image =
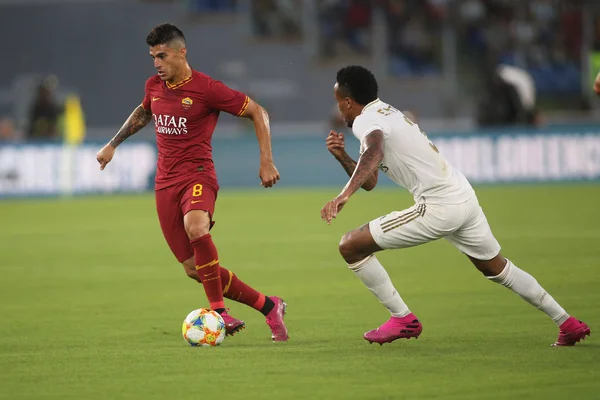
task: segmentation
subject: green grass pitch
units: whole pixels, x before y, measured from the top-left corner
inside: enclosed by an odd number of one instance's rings
[[[259,290],[284,297],[289,306],[287,320],[291,338],[288,343],[272,343],[263,316],[253,310],[229,301],[232,314],[245,320],[248,328],[216,348],[191,348],[182,339],[180,325],[190,310],[208,305],[202,287],[187,277],[162,238],[151,195],[90,197],[60,200],[13,200],[0,203],[0,399],[404,399],[598,399],[600,390],[600,272],[600,186],[586,185],[478,187],[479,198],[506,256],[533,275],[571,313],[589,323],[593,337],[572,348],[551,348],[558,329],[547,317],[508,290],[484,279],[457,250],[443,240],[416,248],[383,253],[379,256],[405,300],[425,325],[420,340],[400,340],[382,347],[362,340],[363,333],[388,319],[386,311],[343,263],[336,249],[342,233],[382,214],[412,205],[407,192],[386,188],[356,195],[330,227],[320,220],[320,207],[337,193],[338,189],[238,191],[224,190],[219,195],[213,233],[222,264]]]

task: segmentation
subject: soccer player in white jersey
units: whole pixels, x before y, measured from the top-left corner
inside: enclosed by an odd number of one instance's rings
[[[533,277],[500,254],[500,246],[493,234],[471,185],[462,173],[452,167],[420,128],[401,112],[378,98],[378,85],[372,73],[361,66],[349,66],[338,70],[334,93],[341,114],[360,142],[360,156],[357,163],[346,153],[343,135],[332,131],[326,139],[327,148],[341,164],[351,178],[339,195],[324,206],[321,212],[322,217],[329,225],[358,189],[372,190],[377,184],[378,168],[399,185],[405,187],[414,197],[415,205],[403,211],[394,211],[344,235],[339,245],[339,251],[352,271],[391,313],[391,318],[378,328],[364,334],[364,338],[370,342],[387,343],[400,338],[418,337],[422,331],[422,324],[407,306],[374,253],[384,249],[401,249],[426,243],[443,238],[462,251],[487,278],[510,289],[526,301],[548,315],[559,327],[559,334],[554,346],[571,346],[590,335],[590,328],[584,323],[569,315]]]

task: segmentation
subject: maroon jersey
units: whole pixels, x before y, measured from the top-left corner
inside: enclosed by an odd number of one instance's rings
[[[142,105],[144,109],[151,111],[154,119],[158,151],[158,156],[155,189],[159,190],[187,179],[193,174],[200,174],[218,187],[216,174],[212,157],[211,139],[221,110],[239,116],[245,111],[249,101],[247,96],[202,73],[192,70],[192,77],[174,85],[163,82],[157,74],[146,81],[145,94]]]

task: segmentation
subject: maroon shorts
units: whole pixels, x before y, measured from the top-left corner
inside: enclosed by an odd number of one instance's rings
[[[191,210],[202,210],[208,212],[211,222],[211,229],[214,224],[212,219],[213,215],[218,191],[210,181],[201,177],[191,177],[189,179],[156,191],[155,194],[158,217],[163,234],[172,252],[180,263],[194,256],[194,252],[187,234],[184,227],[184,215]]]

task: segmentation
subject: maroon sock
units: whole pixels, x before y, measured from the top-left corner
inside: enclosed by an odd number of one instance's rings
[[[242,281],[232,272],[222,267],[221,268],[221,281],[223,285],[223,293],[225,297],[247,305],[257,310],[265,315],[272,309],[274,305],[273,301],[261,293],[246,284]]]
[[[198,238],[190,241],[194,251],[195,266],[198,276],[204,287],[211,309],[216,310],[224,309],[223,289],[219,262],[217,250],[213,242],[210,233]]]

